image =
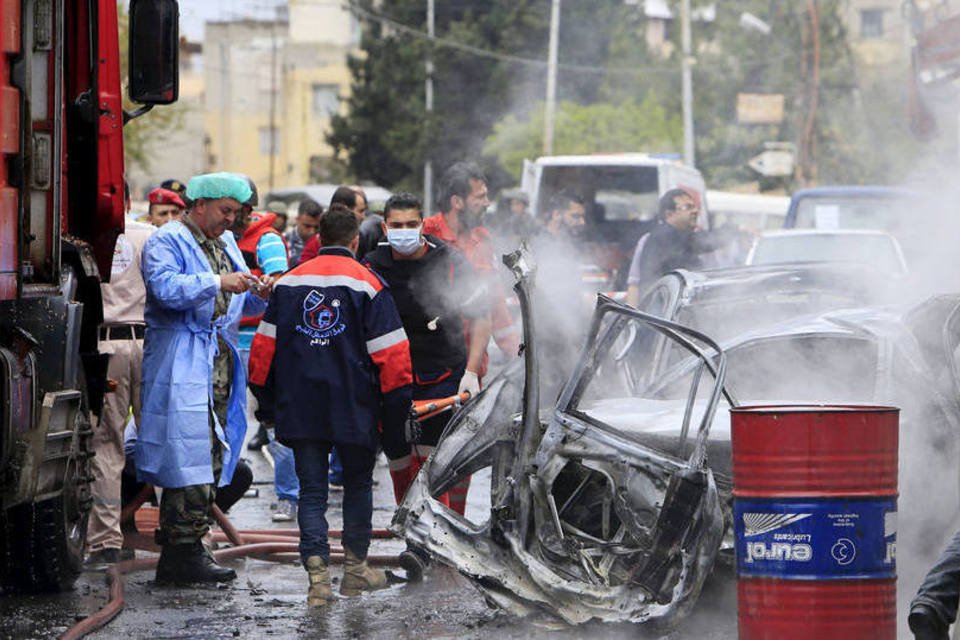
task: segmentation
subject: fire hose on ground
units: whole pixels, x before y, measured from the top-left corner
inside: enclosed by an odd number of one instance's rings
[[[249,557],[266,561],[283,562],[293,562],[299,559],[299,529],[248,529],[238,530],[229,519],[217,506],[213,505],[212,512],[221,530],[213,535],[213,542],[230,542],[234,547],[216,551],[212,554],[218,562],[236,558]],[[76,640],[105,626],[123,610],[125,605],[124,574],[156,568],[159,557],[153,557],[120,562],[110,567],[106,573],[109,589],[109,598],[107,604],[95,613],[80,621],[61,635],[59,640]],[[427,419],[458,407],[471,396],[467,391],[447,398],[414,401],[410,414],[417,420]],[[120,520],[132,518],[135,513],[150,496],[154,488],[148,484],[122,511]],[[367,562],[375,566],[399,566],[398,556],[392,555],[367,555]],[[342,564],[344,560],[343,547],[330,547],[330,564]],[[388,539],[395,537],[388,529],[372,529],[372,539]],[[328,537],[335,539],[342,539],[342,530],[329,530]]]
[[[222,531],[212,535],[215,542],[229,542],[236,546],[213,552],[215,559],[219,562],[231,559],[246,557],[275,562],[293,562],[299,558],[299,529],[253,529],[237,530],[223,512],[214,504],[213,513]],[[124,584],[123,576],[128,573],[156,568],[159,557],[153,557],[120,562],[110,567],[106,574],[109,587],[109,598],[107,604],[97,612],[82,620],[61,635],[59,640],[76,640],[105,626],[122,611],[125,605]],[[377,566],[399,566],[398,558],[394,555],[371,555],[366,556],[369,564]],[[329,563],[333,565],[344,563],[343,547],[331,547]],[[375,539],[386,539],[394,537],[390,531],[385,529],[374,529],[371,537]],[[329,538],[342,539],[342,530],[332,530],[328,532]]]

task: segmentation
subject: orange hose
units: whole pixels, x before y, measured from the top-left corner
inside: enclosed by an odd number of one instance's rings
[[[155,568],[159,558],[154,557],[120,562],[110,567],[107,572],[107,578],[110,586],[108,602],[103,608],[71,627],[60,636],[60,640],[78,640],[86,635],[104,627],[122,611],[125,605],[124,583],[123,576],[128,573]],[[241,557],[255,557],[270,561],[289,562],[299,559],[298,543],[288,540],[293,537],[289,532],[284,535],[274,537],[287,539],[284,541],[268,541],[246,544],[214,552],[214,557],[219,561]],[[392,555],[367,555],[368,564],[376,566],[399,566],[399,557]],[[334,547],[331,551],[329,565],[342,564],[344,560],[342,549]],[[231,523],[223,516],[232,530],[236,532]],[[214,535],[229,537],[227,532]],[[286,532],[296,531],[287,528]],[[387,530],[381,529],[376,531],[382,532]]]
[[[226,535],[229,541],[236,546],[240,546],[244,544],[243,540],[237,530],[231,522],[217,505],[213,503],[212,508],[212,513],[221,529]]]
[[[245,537],[248,535],[265,535],[281,537],[288,537],[299,538],[299,529],[289,528],[265,529],[243,529],[237,530],[238,534]],[[371,530],[371,539],[389,539],[397,537],[388,529],[380,528]],[[338,539],[342,538],[342,530],[338,529],[330,529],[327,534],[329,539]]]
[[[413,401],[411,412],[414,418],[420,420],[428,418],[450,409],[457,405],[467,401],[470,397],[470,392],[463,392],[459,394],[443,398],[436,399],[418,400]]]

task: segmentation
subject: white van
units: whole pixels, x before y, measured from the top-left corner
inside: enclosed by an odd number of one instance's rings
[[[790,197],[749,193],[744,193],[710,190],[706,190],[706,207],[711,226],[715,228],[728,224],[743,229],[756,232],[783,228],[790,201]]]
[[[617,288],[622,288],[633,251],[640,236],[655,223],[659,197],[670,189],[683,188],[699,195],[702,203],[705,190],[703,177],[697,169],[685,165],[677,159],[639,153],[556,156],[541,157],[534,161],[524,161],[522,188],[530,198],[530,211],[539,218],[546,212],[552,196],[563,189],[575,192],[585,199],[587,220],[584,240],[596,266],[608,274]],[[707,217],[703,215],[701,223],[704,227],[710,226]]]

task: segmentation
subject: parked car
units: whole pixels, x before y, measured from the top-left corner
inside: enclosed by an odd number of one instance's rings
[[[825,274],[836,265],[815,265],[798,269],[756,267],[702,274],[673,272],[656,285],[636,310],[600,295],[583,351],[555,405],[543,408],[539,401],[539,346],[530,308],[528,256],[514,262],[524,319],[524,362],[509,367],[454,416],[443,439],[399,507],[393,526],[412,546],[461,571],[494,603],[517,615],[539,615],[575,625],[592,619],[654,624],[668,628],[692,610],[716,559],[729,559],[732,485],[729,408],[746,404],[892,404],[901,408],[900,594],[914,592],[924,568],[956,527],[958,438],[960,431],[958,368],[954,355],[960,345],[960,296],[942,296],[907,312],[859,305],[869,294],[854,287],[852,292]],[[441,504],[436,498],[464,477],[487,467],[491,475],[489,520],[470,521]],[[681,316],[697,326],[690,328],[676,322]],[[739,325],[725,324],[740,315]]]
[[[801,262],[850,262],[865,265],[884,273],[903,276],[907,271],[907,264],[900,245],[894,236],[882,231],[851,229],[822,230],[818,229],[791,229],[765,232],[755,239],[746,259],[746,265],[765,265]]]
[[[904,221],[911,222],[910,212],[917,194],[906,189],[886,186],[858,186],[843,185],[809,188],[796,191],[792,196],[784,223],[784,228],[850,229],[866,229],[894,231],[902,227]]]
[[[706,194],[706,208],[711,227],[730,225],[749,231],[759,231],[777,229],[783,227],[790,201],[790,197],[750,193],[742,193],[712,190],[707,189]]]

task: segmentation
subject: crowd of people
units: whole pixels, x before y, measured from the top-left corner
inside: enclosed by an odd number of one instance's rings
[[[440,183],[439,212],[429,215],[416,195],[397,192],[374,214],[361,187],[340,186],[329,203],[300,201],[292,226],[286,229],[286,207],[272,202],[261,209],[256,185],[246,176],[223,172],[195,176],[185,184],[170,180],[149,193],[145,223],[130,223],[117,243],[110,282],[103,285],[104,315],[99,349],[108,355],[111,386],[95,432],[93,506],[88,535],[88,564],[92,567],[124,560],[121,506],[137,494],[161,487],[156,540],[162,550],[155,575],[158,583],[225,582],[237,577],[234,570],[218,565],[205,542],[215,505],[226,511],[249,488],[253,473],[240,457],[247,431],[247,390],[256,400],[257,429],[247,444],[252,450],[267,446],[275,464],[276,521],[296,520],[300,530],[300,556],[309,578],[308,603],[314,607],[332,599],[326,517],[330,485],[342,487],[345,561],[340,593],[351,596],[387,585],[385,573],[365,563],[371,535],[373,468],[380,449],[386,455],[397,504],[440,439],[451,413],[416,422],[411,419],[412,401],[457,396],[461,401],[480,392],[488,371],[488,346],[492,342],[509,358],[520,354],[519,332],[507,305],[507,292],[498,275],[496,255],[505,247],[525,239],[543,264],[578,253],[588,205],[578,193],[560,192],[546,205],[540,219],[530,215],[525,194],[511,193],[505,215],[491,219],[487,180],[477,165],[463,161],[448,168]],[[696,265],[698,196],[675,189],[661,198],[659,224],[638,243],[631,268],[631,292],[670,268]],[[437,499],[463,515],[469,486],[469,477]],[[410,577],[420,576],[428,561],[411,549],[400,558]],[[575,268],[558,279],[576,289],[579,276]]]

